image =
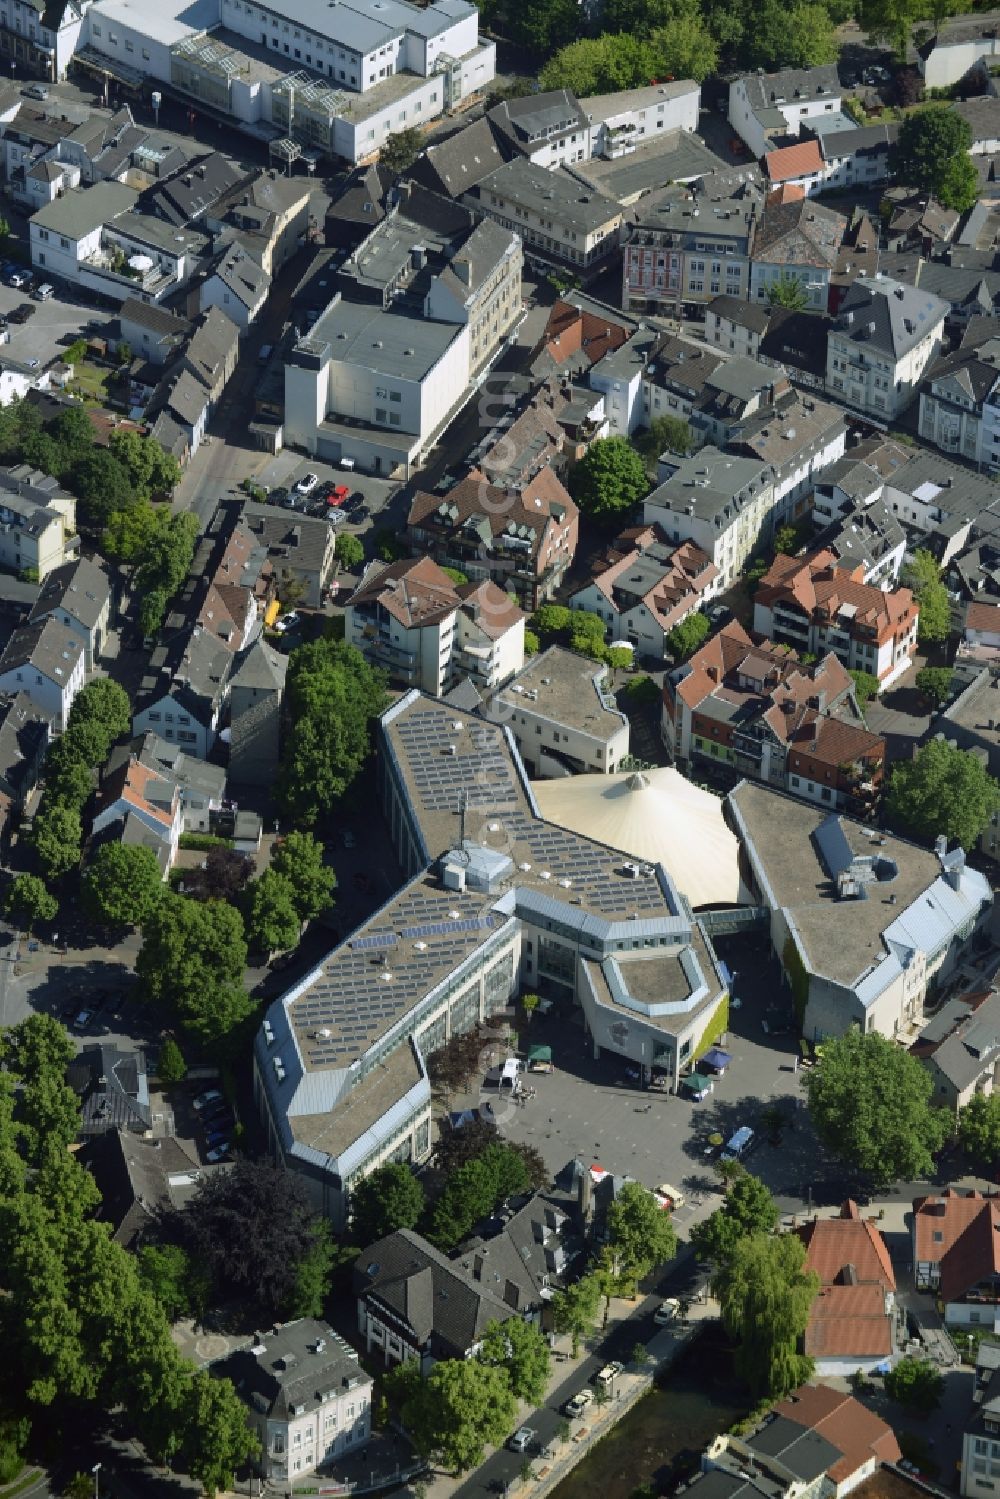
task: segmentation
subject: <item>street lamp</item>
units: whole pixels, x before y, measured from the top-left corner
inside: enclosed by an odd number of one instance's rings
[[[99,1499],[99,1473],[103,1464],[99,1461],[93,1465],[92,1470],[95,1479],[94,1490],[95,1499]]]

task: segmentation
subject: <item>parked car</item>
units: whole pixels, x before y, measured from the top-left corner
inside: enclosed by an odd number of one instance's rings
[[[588,1388],[581,1391],[564,1404],[564,1413],[567,1417],[576,1418],[582,1416],[594,1400],[594,1392]]]
[[[206,1108],[210,1104],[222,1099],[223,1097],[221,1090],[216,1088],[207,1090],[195,1098],[193,1102],[194,1109],[199,1113]]]
[[[49,90],[45,85],[36,82],[30,84],[22,90],[23,96],[36,101],[45,102],[49,96]]]
[[[508,1441],[508,1446],[512,1451],[522,1453],[527,1452],[535,1440],[536,1432],[532,1429],[526,1426],[518,1429]]]
[[[8,321],[19,324],[24,324],[32,317],[37,309],[31,302],[21,304],[8,314]]]
[[[222,1146],[228,1146],[229,1138],[232,1130],[228,1127],[220,1127],[206,1130],[205,1135],[206,1145],[210,1148],[218,1148]]]
[[[51,284],[46,282],[37,286],[32,295],[39,301],[45,301],[51,299],[54,295],[54,288]]]
[[[369,518],[370,514],[370,508],[363,504],[352,511],[350,518],[352,524],[359,525]]]
[[[221,1100],[207,1107],[202,1113],[202,1120],[206,1128],[219,1128],[226,1125],[231,1125],[233,1121],[232,1110],[227,1102]]]
[[[659,1326],[669,1325],[677,1318],[680,1308],[679,1299],[670,1296],[662,1302],[654,1314],[654,1323]]]
[[[38,369],[40,361],[37,358],[33,357],[24,361],[26,368],[30,370]]]
[[[295,489],[298,494],[305,495],[310,495],[320,482],[319,475],[313,472],[309,472],[300,479],[295,485]]]
[[[349,497],[350,493],[349,488],[345,485],[334,485],[326,496],[327,505],[336,507],[343,506]]]
[[[609,1389],[617,1377],[622,1374],[624,1366],[621,1362],[615,1360],[608,1363],[595,1375],[592,1382],[603,1389]]]
[[[738,1160],[747,1155],[755,1142],[754,1130],[747,1126],[742,1126],[734,1132],[726,1144],[722,1152],[722,1160]]]
[[[27,273],[19,269],[14,269],[8,274],[7,279],[8,285],[16,289],[20,289],[26,286],[29,280]]]
[[[289,632],[298,627],[301,621],[301,617],[299,613],[293,610],[281,616],[275,623],[274,628],[277,633],[282,634]]]
[[[657,1195],[667,1200],[671,1210],[683,1207],[686,1201],[685,1194],[679,1189],[666,1182],[657,1186],[655,1190]]]
[[[207,1151],[205,1155],[206,1162],[212,1164],[216,1164],[228,1158],[231,1153],[231,1146],[226,1142],[225,1144],[215,1147]]]
[[[96,1012],[93,1008],[84,1008],[79,1011],[73,1021],[73,1029],[79,1031],[86,1029],[91,1023]]]
[[[257,362],[262,365],[266,364],[270,358],[273,352],[273,344],[266,343],[260,347],[257,357]]]
[[[269,503],[276,505],[283,505],[288,498],[289,492],[287,488],[283,486],[277,486],[269,491],[267,498]]]
[[[327,519],[330,524],[336,526],[347,522],[347,517],[341,509],[335,508],[330,508],[327,512]]]

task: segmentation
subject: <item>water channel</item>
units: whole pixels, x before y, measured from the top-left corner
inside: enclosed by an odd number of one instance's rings
[[[697,1469],[702,1452],[712,1438],[748,1413],[749,1401],[746,1392],[732,1376],[731,1354],[717,1329],[708,1328],[645,1398],[641,1399],[553,1492],[553,1499],[628,1499],[640,1485],[651,1483],[656,1494],[671,1490],[685,1475]]]

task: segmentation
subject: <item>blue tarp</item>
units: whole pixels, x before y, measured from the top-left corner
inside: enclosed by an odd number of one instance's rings
[[[701,1063],[709,1066],[719,1071],[723,1071],[732,1061],[731,1055],[720,1048],[715,1047],[710,1049],[700,1060]]]

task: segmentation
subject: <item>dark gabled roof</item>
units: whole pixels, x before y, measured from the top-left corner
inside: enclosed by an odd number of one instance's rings
[[[331,1392],[372,1386],[372,1378],[360,1365],[358,1354],[327,1324],[311,1317],[280,1325],[263,1334],[254,1345],[238,1349],[213,1365],[213,1373],[231,1379],[240,1395],[254,1413],[280,1420],[320,1408]]]
[[[149,190],[142,206],[177,227],[181,227],[199,218],[217,203],[222,197],[237,187],[244,177],[243,170],[218,152],[211,152],[188,163],[173,177]]]
[[[149,1129],[152,1121],[144,1054],[141,1050],[124,1051],[111,1044],[97,1044],[83,1049],[67,1068],[67,1079],[82,1101],[81,1133],[85,1135],[101,1134],[111,1129],[126,1129],[142,1133]]]
[[[859,278],[849,289],[840,308],[836,326],[837,335],[848,337],[852,342],[865,343],[898,360],[929,334],[948,312],[948,304],[939,297],[905,283],[881,278]]]
[[[489,1322],[515,1316],[513,1305],[504,1300],[504,1287],[493,1289],[475,1281],[473,1275],[411,1230],[400,1230],[367,1247],[355,1263],[355,1290],[368,1302],[385,1309],[415,1347],[428,1347],[438,1357],[464,1357],[482,1335]]]
[[[483,178],[503,164],[505,159],[488,121],[483,117],[447,139],[429,146],[408,174],[413,180],[453,198],[479,183]]]
[[[385,216],[387,196],[393,180],[392,176],[376,163],[359,169],[350,176],[342,192],[329,206],[328,218],[356,223],[373,227]]]
[[[49,722],[36,708],[26,693],[20,692],[13,697],[0,697],[0,784],[6,784],[16,796],[21,797],[30,790],[31,768],[37,764],[49,738]]]
[[[127,1249],[135,1247],[145,1232],[154,1228],[160,1213],[168,1209],[182,1207],[193,1195],[201,1178],[228,1167],[203,1167],[175,1137],[169,1136],[150,1140],[128,1130],[112,1128],[103,1133],[88,1136],[77,1157],[93,1176],[101,1195],[101,1205],[96,1215],[100,1221],[110,1223],[113,1239]]]
[[[28,665],[54,682],[65,686],[85,649],[78,635],[60,622],[49,616],[42,620],[23,626],[12,634],[0,657],[0,673]]]
[[[96,626],[111,597],[111,585],[106,573],[100,565],[88,558],[82,558],[66,563],[50,572],[43,581],[38,599],[30,615],[30,622],[34,623],[46,617],[58,607],[89,631]]]
[[[764,306],[739,297],[722,294],[714,298],[708,305],[706,310],[721,318],[759,334],[766,332],[771,316],[770,310]]]

